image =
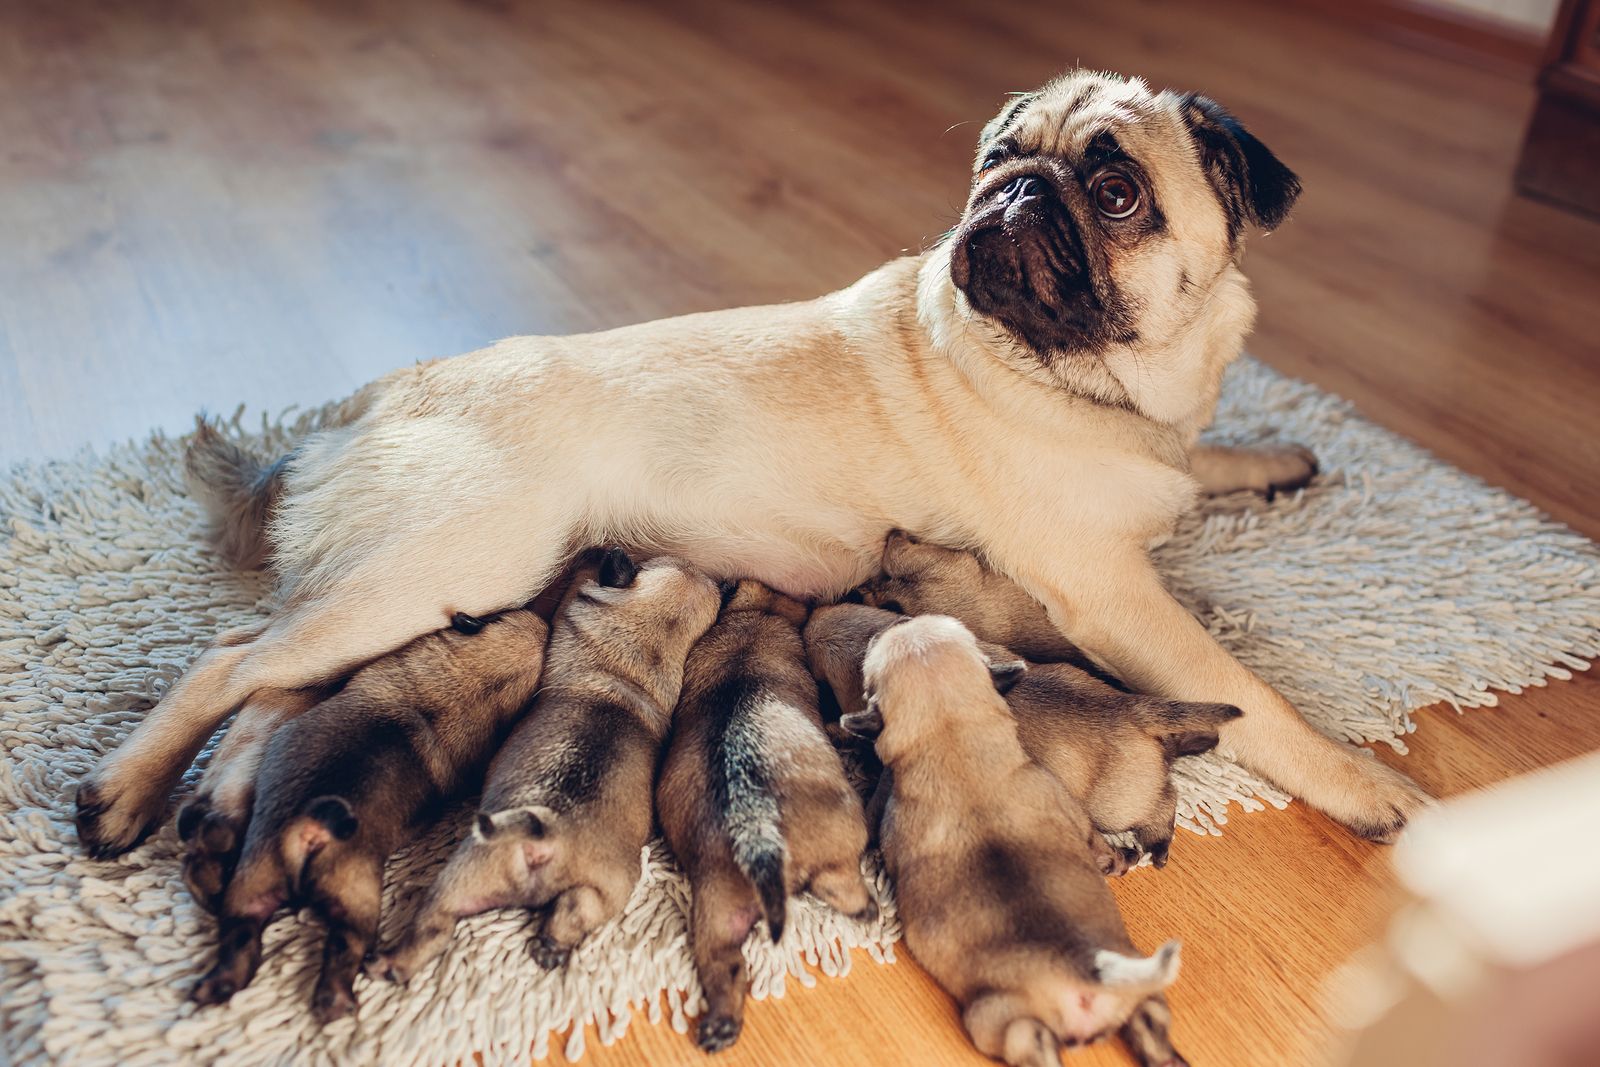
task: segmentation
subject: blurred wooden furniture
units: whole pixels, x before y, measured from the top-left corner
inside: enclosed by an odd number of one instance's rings
[[[1600,216],[1600,0],[1563,0],[1539,76],[1539,94],[1516,171],[1516,182],[1520,191]]]

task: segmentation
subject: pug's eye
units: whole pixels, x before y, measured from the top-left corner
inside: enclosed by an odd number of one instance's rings
[[[1110,171],[1095,179],[1090,191],[1097,208],[1104,216],[1114,219],[1127,218],[1138,209],[1140,198],[1139,187],[1131,178],[1120,172]]]
[[[1011,154],[1010,148],[1001,144],[988,150],[982,158],[978,168],[980,173],[990,170],[1006,160]]]

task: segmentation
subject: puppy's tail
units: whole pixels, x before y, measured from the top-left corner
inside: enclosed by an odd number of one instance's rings
[[[780,941],[786,922],[787,891],[786,870],[788,854],[782,831],[780,810],[763,757],[762,741],[753,725],[736,713],[723,740],[720,775],[713,778],[713,793],[720,798],[735,863],[756,888],[772,942]]]
[[[1234,705],[1218,703],[1194,703],[1146,698],[1138,704],[1142,727],[1163,745],[1168,759],[1207,752],[1216,747],[1219,741],[1218,729],[1225,723],[1242,715],[1242,711]]]
[[[530,805],[489,813],[479,812],[474,820],[473,835],[478,842],[487,842],[502,838],[543,839],[555,833],[555,823],[558,817],[552,809],[541,805]]]
[[[263,566],[271,552],[266,537],[267,520],[282,491],[283,476],[293,453],[268,462],[246,451],[201,416],[185,451],[185,472],[190,493],[204,508],[209,522],[209,538],[230,565],[244,570]]]
[[[307,804],[301,814],[290,822],[281,841],[281,849],[285,872],[290,884],[296,887],[303,897],[314,878],[312,866],[317,857],[338,843],[350,840],[359,829],[359,820],[348,801],[341,796],[329,795],[316,798]]]

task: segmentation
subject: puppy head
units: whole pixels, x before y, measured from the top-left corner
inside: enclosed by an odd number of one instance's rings
[[[654,688],[657,681],[665,685],[675,703],[685,656],[717,617],[722,600],[716,581],[684,561],[664,556],[638,563],[620,548],[607,549],[598,561],[579,569],[557,621],[564,651],[571,634],[578,634],[588,649],[584,662],[575,665],[585,669],[600,668],[629,676]],[[642,665],[649,678],[640,677]],[[552,670],[557,665],[552,651]]]
[[[941,613],[965,618],[961,607],[980,593],[990,572],[970,553],[926,543],[903,531],[893,530],[886,536],[881,558],[881,575],[862,585],[859,591],[863,603],[889,611],[907,614]]]
[[[980,134],[970,198],[950,244],[950,279],[975,314],[998,327],[1013,343],[1005,358],[1031,373],[1041,371],[1065,385],[1083,385],[1082,362],[1100,362],[1132,392],[1137,368],[1152,380],[1180,378],[1194,369],[1162,362],[1204,359],[1203,344],[1175,343],[1210,331],[1209,319],[1224,309],[1236,342],[1247,328],[1254,309],[1233,266],[1247,226],[1274,227],[1284,219],[1300,193],[1298,178],[1216,102],[1193,94],[1151,91],[1141,79],[1075,69],[1037,91],[1012,98]]]
[[[881,561],[882,574],[859,588],[863,603],[907,614],[948,614],[958,619],[983,640],[999,643],[1036,662],[1052,662],[1077,658],[1081,655],[1051,622],[1044,607],[1016,583],[985,565],[972,553],[921,542],[905,532],[892,531],[886,539]]]
[[[1010,721],[1011,715],[997,689],[997,679],[988,657],[970,631],[954,618],[930,615],[905,619],[881,631],[869,644],[862,669],[867,710],[843,717],[840,724],[849,732],[876,737],[879,756],[888,764],[907,751],[933,752],[938,748],[937,733],[957,720],[974,718]],[[1015,660],[1003,662],[998,669],[999,677],[1014,682],[1021,671]]]
[[[782,593],[754,579],[720,582],[723,612],[751,611],[778,615],[797,625],[803,625],[809,613],[806,606]]]

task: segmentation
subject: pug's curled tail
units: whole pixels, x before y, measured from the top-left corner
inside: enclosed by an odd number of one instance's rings
[[[786,923],[787,892],[785,870],[789,854],[782,832],[780,810],[763,753],[763,740],[749,708],[753,694],[745,693],[734,703],[720,743],[720,756],[713,778],[713,798],[720,802],[736,865],[756,889],[773,943],[780,940]]]
[[[253,569],[265,565],[271,552],[266,537],[267,521],[282,491],[283,477],[293,453],[269,462],[248,452],[201,415],[185,452],[185,469],[190,495],[200,502],[208,517],[208,537],[229,564],[240,569]]]

